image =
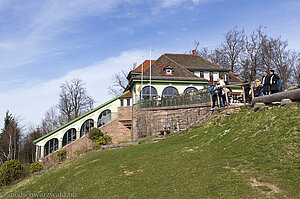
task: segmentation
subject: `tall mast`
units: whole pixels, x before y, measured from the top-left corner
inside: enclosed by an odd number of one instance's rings
[[[141,83],[141,89],[142,87],[141,92],[141,99],[143,99],[143,91],[142,93],[143,85],[143,68],[144,60],[142,63],[142,70]]]
[[[152,69],[151,64],[151,60],[152,46],[150,49],[150,99],[152,99],[152,93],[151,80],[151,67]]]

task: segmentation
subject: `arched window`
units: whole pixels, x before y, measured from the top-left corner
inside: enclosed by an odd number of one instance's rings
[[[58,150],[58,139],[56,138],[54,138],[50,140],[45,144],[44,149],[44,156],[48,155]]]
[[[140,97],[142,98],[140,99],[150,98],[150,94],[152,98],[156,96],[157,96],[157,91],[153,86],[149,87],[151,86],[146,86],[142,89]]]
[[[194,87],[189,87],[185,89],[184,92],[184,93],[188,93],[197,92],[197,89]]]
[[[169,96],[178,95],[178,91],[175,87],[171,86],[169,86],[165,88],[162,93],[163,96]]]
[[[93,119],[89,119],[85,121],[82,125],[80,131],[80,137],[81,137],[87,133],[94,127],[94,123]]]
[[[76,140],[76,129],[74,128],[69,129],[66,133],[65,133],[63,137],[62,146],[64,146],[71,143],[72,142]]]
[[[101,126],[106,124],[111,121],[111,112],[108,108],[107,110],[105,110],[102,112],[101,113],[98,118],[97,128],[98,126],[98,128],[101,127]]]

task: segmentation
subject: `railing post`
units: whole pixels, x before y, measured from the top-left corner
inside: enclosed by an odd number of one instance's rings
[[[251,84],[251,88],[252,96],[252,100],[253,100],[255,96],[254,95],[254,90],[252,82]]]
[[[224,90],[225,88],[225,94],[227,106],[229,106],[229,103],[227,91],[227,87],[225,86]]]
[[[220,96],[218,91],[217,94],[218,105],[219,109],[221,107],[220,100]]]
[[[242,86],[243,90],[243,99],[245,105],[246,103],[245,90],[244,86],[246,85],[244,85]]]

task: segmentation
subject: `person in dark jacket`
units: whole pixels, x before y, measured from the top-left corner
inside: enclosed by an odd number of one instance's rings
[[[212,98],[212,104],[213,102],[211,109],[212,110],[214,110],[216,101],[217,101],[217,90],[215,89],[217,85],[216,82],[213,82],[210,86],[210,88],[209,88]]]
[[[261,83],[263,86],[262,90],[260,91],[265,95],[269,95],[270,87],[270,77],[267,72],[268,71],[264,71],[263,74],[262,80]]]
[[[277,83],[279,80],[280,79],[279,76],[274,73],[274,70],[270,70],[270,88],[271,94],[277,93],[278,91],[278,85]]]

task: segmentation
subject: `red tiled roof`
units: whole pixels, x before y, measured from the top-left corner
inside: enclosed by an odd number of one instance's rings
[[[190,70],[200,70],[200,71],[204,69],[207,70],[222,70],[229,71],[229,69],[227,69],[217,64],[213,63],[202,57],[198,55],[190,54],[174,54],[166,53],[164,55],[176,62],[182,66]]]
[[[132,97],[132,93],[130,92],[126,93],[125,94],[120,96],[119,98],[131,98]]]
[[[150,65],[150,60],[146,60],[136,68],[133,70],[131,71],[134,72],[142,72],[142,67],[144,71],[148,69]],[[154,62],[155,63],[156,60],[151,60],[151,66]]]
[[[162,55],[157,59],[155,63],[151,64],[152,73],[151,76],[154,77],[162,79],[186,79],[190,80],[207,81],[206,79],[201,78],[197,76],[193,73],[187,69],[183,66],[174,61],[164,54],[165,55]],[[165,74],[164,68],[167,66],[171,66],[173,68],[173,72],[171,76]],[[144,71],[144,77],[146,78],[150,76],[150,67]]]

